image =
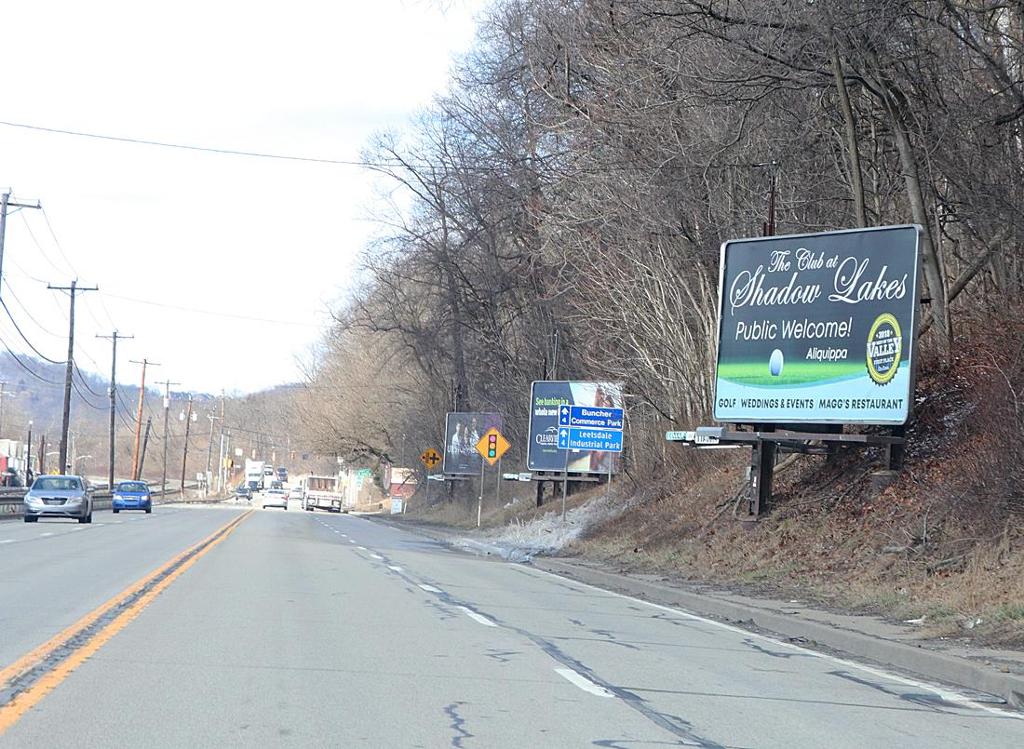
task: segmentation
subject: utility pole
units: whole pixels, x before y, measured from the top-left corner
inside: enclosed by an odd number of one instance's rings
[[[167,475],[167,464],[169,437],[169,410],[170,402],[169,389],[171,385],[181,384],[167,380],[161,383],[165,386],[165,394],[163,402],[164,412],[163,452],[161,492],[166,491]]]
[[[7,215],[9,207],[39,209],[42,207],[37,201],[35,205],[16,202],[11,200],[10,192],[4,192],[0,197],[0,278],[2,278],[2,268],[4,251]]]
[[[192,418],[192,413],[193,397],[190,392],[188,400],[187,412],[185,416],[185,435],[183,453],[183,458],[181,475],[180,492],[182,499],[184,499],[185,480],[186,472],[188,446],[188,442],[190,431],[190,426]]]
[[[70,286],[65,287],[48,284],[47,289],[55,291],[65,291],[69,293],[70,300],[68,349],[64,388],[64,395],[60,449],[60,465],[59,470],[63,472],[67,471],[68,443],[68,434],[70,419],[71,394],[74,359],[74,338],[75,300],[77,292],[98,291],[98,287],[79,287],[76,279],[71,282]]]
[[[33,421],[29,419],[28,426],[28,431],[26,447],[26,464],[25,468],[26,482],[26,487],[31,487],[33,479],[32,464],[32,433]]]
[[[131,339],[135,336],[120,335],[115,329],[110,336],[96,335],[97,338],[112,340],[112,360],[111,377],[109,391],[110,406],[109,423],[108,481],[108,489],[113,490],[115,477],[115,427],[116,405],[116,377],[117,343],[118,339]]]
[[[210,422],[210,432],[209,436],[207,460],[205,477],[207,486],[206,489],[207,495],[209,492],[209,485],[211,482],[212,454],[212,449],[214,430],[214,423],[221,418],[211,413],[212,414],[206,414]]]
[[[2,438],[3,432],[3,401],[5,394],[5,387],[7,383],[6,381],[0,381],[0,438]]]
[[[142,364],[142,373],[138,405],[136,420],[136,426],[134,448],[133,453],[132,476],[132,480],[138,480],[140,473],[140,447],[142,424],[142,418],[145,396],[145,379],[147,366],[160,366],[159,364],[150,361],[145,358],[140,361],[131,359],[131,363]]]
[[[141,478],[143,466],[149,439],[152,423],[152,417],[148,417],[140,456],[138,476],[136,476],[136,480]]]

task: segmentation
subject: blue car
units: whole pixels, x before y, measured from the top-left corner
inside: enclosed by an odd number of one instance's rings
[[[149,488],[146,483],[139,481],[125,481],[117,484],[112,495],[112,511],[116,514],[123,510],[143,510],[148,514],[152,512],[152,500]]]

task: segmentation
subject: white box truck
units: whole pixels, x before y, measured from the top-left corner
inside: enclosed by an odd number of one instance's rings
[[[264,484],[265,462],[246,459],[245,464],[245,478],[246,484],[255,490],[264,489]],[[252,485],[255,481],[255,486]]]
[[[343,512],[343,496],[340,490],[338,477],[334,476],[308,476],[303,483],[303,508],[308,511],[319,509],[335,512]]]

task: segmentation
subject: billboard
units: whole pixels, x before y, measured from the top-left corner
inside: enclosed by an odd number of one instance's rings
[[[722,245],[717,368],[714,419],[725,422],[905,424],[912,403],[914,342],[917,310],[919,227],[910,225],[803,235],[782,236],[728,241]]]
[[[610,470],[617,470],[618,461],[615,453],[583,449],[564,449],[559,447],[559,411],[562,406],[586,406],[610,409],[623,408],[623,390],[621,384],[601,382],[535,381],[531,387],[529,435],[527,457],[527,468],[532,471],[557,471],[606,473]]]
[[[501,416],[493,413],[459,412],[449,412],[446,417],[445,440],[442,469],[443,474],[456,475],[480,475],[483,459],[476,449],[476,444],[484,433],[493,428],[501,429]]]

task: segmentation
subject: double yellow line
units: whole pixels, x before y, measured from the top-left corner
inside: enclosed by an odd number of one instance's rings
[[[0,671],[0,691],[14,689],[15,697],[0,706],[0,735],[12,726],[29,710],[66,679],[70,674],[141,613],[156,597],[199,559],[227,537],[254,510],[250,510],[226,524],[207,537],[148,574],[59,633]],[[84,634],[86,639],[35,679],[31,678],[31,671],[41,667],[59,650]],[[119,608],[123,608],[108,622],[100,626],[90,635],[88,631]],[[17,683],[26,677],[31,682],[22,690]]]

